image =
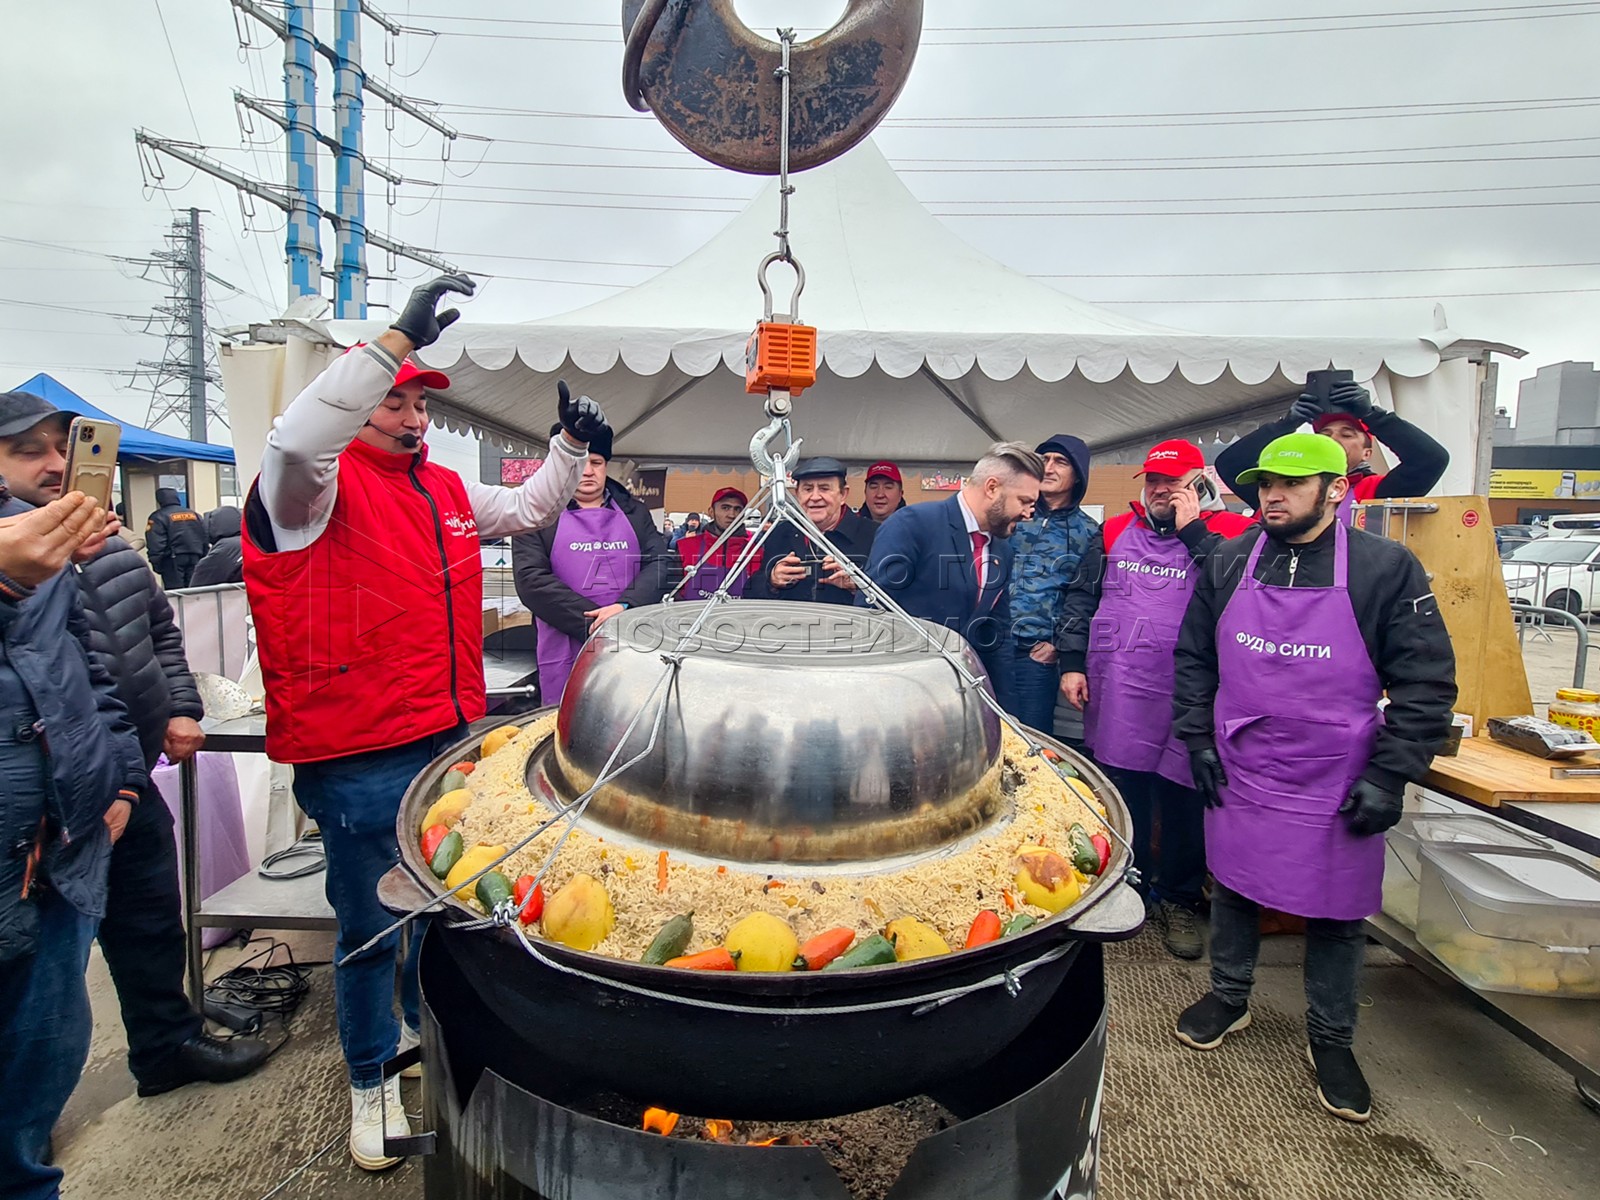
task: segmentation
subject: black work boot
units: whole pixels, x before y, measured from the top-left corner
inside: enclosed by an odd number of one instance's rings
[[[1186,907],[1163,900],[1156,907],[1153,916],[1162,933],[1165,948],[1177,958],[1188,961],[1198,960],[1204,954],[1204,942],[1199,919],[1195,913]]]
[[[1318,1099],[1326,1111],[1341,1119],[1357,1123],[1365,1123],[1371,1116],[1371,1092],[1350,1047],[1312,1044],[1307,1046],[1307,1058],[1316,1074]]]
[[[142,1097],[159,1095],[196,1082],[220,1083],[239,1079],[256,1070],[270,1056],[271,1047],[261,1039],[244,1037],[223,1040],[201,1033],[180,1045],[160,1068],[138,1081],[137,1094]]]
[[[1197,1050],[1209,1051],[1219,1046],[1228,1034],[1248,1028],[1252,1020],[1247,1005],[1237,1006],[1226,1003],[1214,992],[1210,992],[1180,1014],[1174,1034],[1180,1042]]]

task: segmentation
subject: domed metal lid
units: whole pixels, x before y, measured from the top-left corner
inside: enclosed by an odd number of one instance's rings
[[[743,601],[718,607],[690,646],[674,651],[704,605],[681,603],[628,610],[603,626],[582,650],[565,687],[554,740],[529,763],[529,788],[553,803],[566,803],[591,787],[642,706],[646,710],[615,761],[624,762],[645,750],[665,704],[659,735],[642,760],[595,793],[584,819],[652,843],[736,861],[827,863],[888,858],[935,848],[980,829],[1001,810],[999,720],[927,641],[901,619],[857,608],[803,603]],[[922,623],[978,677],[983,669],[974,651],[953,631]],[[671,652],[682,659],[675,680],[650,700]]]

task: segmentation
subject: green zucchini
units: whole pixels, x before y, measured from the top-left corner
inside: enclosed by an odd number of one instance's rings
[[[1085,875],[1099,875],[1100,857],[1086,829],[1080,823],[1074,823],[1070,828],[1068,834],[1073,866]]]
[[[476,886],[476,896],[487,912],[493,914],[501,903],[511,900],[513,895],[513,888],[506,876],[497,871],[490,871],[479,879]]]
[[[1012,916],[1005,926],[1002,936],[1007,937],[1020,933],[1038,924],[1037,918],[1030,913],[1020,912]]]
[[[452,830],[439,844],[429,865],[434,875],[441,880],[446,878],[464,851],[464,843],[461,833],[457,830]]]
[[[641,962],[650,965],[663,965],[672,959],[683,956],[693,933],[693,913],[675,915],[660,930],[642,957]]]
[[[875,934],[861,942],[822,969],[826,971],[893,964],[897,961],[893,944],[880,934]]]

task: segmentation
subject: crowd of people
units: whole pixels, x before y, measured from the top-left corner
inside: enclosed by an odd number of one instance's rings
[[[167,586],[193,583],[213,557],[248,588],[266,694],[268,755],[295,768],[294,798],[323,832],[327,893],[338,920],[334,1003],[350,1091],[350,1154],[369,1171],[394,1164],[383,1143],[410,1130],[388,1060],[420,1040],[416,971],[377,896],[378,879],[398,861],[394,821],[413,777],[484,714],[481,538],[512,536],[516,588],[536,620],[542,698],[555,704],[586,638],[623,610],[677,596],[863,605],[862,572],[912,616],[958,631],[979,655],[997,703],[1027,726],[1063,734],[1112,776],[1131,813],[1140,887],[1170,952],[1188,960],[1204,954],[1209,909],[1211,990],[1173,1021],[1178,1041],[1204,1051],[1246,1027],[1261,908],[1305,918],[1308,1053],[1323,1106],[1347,1120],[1366,1120],[1371,1099],[1353,1052],[1362,919],[1379,909],[1383,838],[1449,727],[1455,692],[1453,650],[1420,562],[1401,545],[1350,527],[1351,497],[1427,492],[1444,468],[1433,443],[1352,385],[1336,391],[1331,410],[1300,396],[1280,423],[1219,458],[1221,478],[1257,512],[1230,513],[1192,442],[1160,441],[1144,457],[1140,500],[1101,523],[1084,509],[1092,455],[1071,433],[991,446],[947,499],[908,504],[897,464],[872,463],[855,508],[844,461],[814,456],[793,469],[795,500],[829,545],[783,522],[745,565],[747,495],[724,486],[679,530],[667,530],[608,472],[613,436],[598,403],[562,388],[546,464],[515,489],[478,484],[429,460],[427,391],[450,381],[410,360],[459,315],[442,301],[475,285],[448,275],[417,289],[388,331],[336,359],[275,422],[241,515],[204,519],[164,496],[145,543]],[[200,749],[199,704],[163,591],[105,513],[78,493],[61,496],[65,415],[15,393],[0,398],[0,588],[0,1085],[13,1099],[0,1116],[0,1196],[55,1196],[48,1138],[88,1053],[87,953],[98,935],[120,994],[140,1094],[248,1073],[267,1055],[259,1041],[214,1041],[185,999],[171,819],[149,780],[159,755],[176,762]],[[1403,443],[1403,463],[1385,477],[1369,466],[1375,438]]]

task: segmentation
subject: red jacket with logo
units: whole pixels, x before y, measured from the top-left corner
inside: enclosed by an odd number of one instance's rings
[[[1201,511],[1197,519],[1208,531],[1226,539],[1234,537],[1255,526],[1256,522],[1254,518],[1223,510]],[[1144,507],[1135,501],[1129,511],[1110,518],[1103,525],[1104,550],[1109,551],[1123,532],[1135,521],[1144,518]]]
[[[327,528],[308,548],[275,552],[264,508],[252,487],[243,534],[244,571],[266,690],[268,756],[282,763],[312,762],[399,746],[483,716],[486,710],[482,657],[482,570],[476,520],[460,475],[418,456],[390,454],[355,440],[340,456],[336,500]]]

